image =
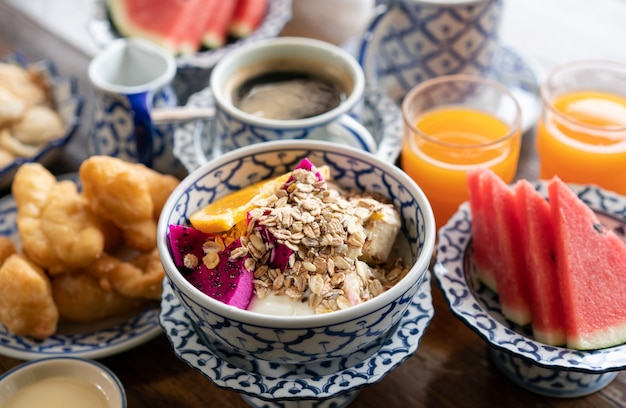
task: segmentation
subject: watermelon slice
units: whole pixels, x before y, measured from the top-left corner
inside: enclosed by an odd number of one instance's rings
[[[626,246],[617,235],[603,227],[592,210],[586,205],[559,179],[555,177],[548,184],[548,193],[552,211],[552,217],[556,238],[556,253],[558,261],[557,271],[559,279],[565,314],[565,328],[568,347],[582,350],[605,348],[626,342]]]
[[[525,278],[525,256],[521,247],[521,230],[516,208],[516,198],[511,188],[492,171],[486,171],[482,177],[485,197],[492,197],[494,209],[491,220],[486,220],[496,232],[498,248],[496,255],[493,259],[493,269],[503,314],[510,320],[519,325],[525,325],[531,322],[530,296]]]
[[[521,180],[516,183],[514,190],[521,229],[521,250],[525,254],[526,272],[525,276],[529,291],[532,316],[532,328],[535,339],[549,345],[565,345],[564,315],[556,271],[555,248],[554,234],[552,224],[550,203],[526,180]]]
[[[498,238],[492,222],[494,211],[491,198],[485,193],[484,188],[483,177],[488,170],[484,168],[477,168],[467,172],[467,181],[469,197],[469,201],[472,217],[472,230],[474,257],[477,267],[477,274],[480,281],[493,291],[497,293],[497,284],[494,272],[494,259],[499,258],[497,242]]]
[[[197,52],[201,45],[201,38],[208,19],[213,13],[213,0],[161,0],[157,2],[150,0],[105,0],[112,23],[122,36],[129,37],[138,36],[149,40],[167,49],[173,54],[187,54]],[[220,4],[220,0],[214,2]]]
[[[248,36],[257,28],[266,12],[268,0],[238,0],[232,19],[228,27],[228,33],[235,38],[244,38]]]
[[[213,8],[211,16],[206,20],[201,38],[202,44],[209,49],[215,49],[223,46],[226,44],[228,37],[228,28],[233,16],[233,14],[237,5],[237,0],[218,0]]]

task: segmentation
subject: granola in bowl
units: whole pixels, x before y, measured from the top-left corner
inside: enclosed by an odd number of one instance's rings
[[[228,231],[208,234],[201,246],[202,251],[194,251],[192,245],[172,242],[172,246],[179,246],[185,251],[179,268],[198,289],[219,300],[240,299],[243,295],[247,301],[233,303],[238,307],[257,312],[284,315],[298,315],[329,312],[345,309],[378,296],[398,282],[410,269],[397,254],[392,254],[401,225],[399,213],[390,202],[380,195],[351,193],[327,180],[306,158],[288,176],[285,184],[274,183],[275,189],[268,194],[253,197],[250,210]],[[253,285],[240,284],[241,280],[233,279],[229,290],[245,292],[232,297],[225,296],[229,289],[222,289],[218,292],[207,288],[214,286],[220,273],[232,273],[230,269],[223,267],[228,263],[239,264],[238,276],[249,275]],[[205,218],[214,216],[210,205],[202,210]],[[180,240],[173,231],[171,237]],[[287,297],[291,302],[276,297]],[[191,217],[192,226],[197,218]]]

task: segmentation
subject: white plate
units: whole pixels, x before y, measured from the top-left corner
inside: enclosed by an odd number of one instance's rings
[[[0,324],[0,354],[22,360],[32,360],[45,357],[62,355],[96,359],[105,357],[120,353],[151,340],[162,332],[158,319],[159,311],[158,305],[154,305],[140,313],[131,317],[111,319],[93,324],[60,324],[57,333],[43,340],[35,340],[10,333],[4,325]],[[0,199],[0,235],[9,237],[20,247],[19,237],[16,225],[16,206],[13,197],[9,195]],[[63,177],[76,179],[76,175]]]
[[[387,374],[416,352],[421,339],[434,314],[432,303],[430,273],[427,273],[421,286],[401,320],[392,332],[372,345],[347,358],[338,359],[322,363],[314,363],[303,365],[282,365],[259,360],[249,360],[218,345],[200,337],[196,332],[189,318],[168,284],[164,284],[164,292],[161,304],[161,323],[178,357],[212,381],[218,387],[245,394],[248,399],[281,400],[321,399],[334,397],[379,381]]]
[[[364,96],[364,103],[362,117],[363,124],[372,135],[377,143],[376,156],[390,162],[395,162],[399,156],[402,146],[403,125],[401,112],[399,108],[383,91],[374,89],[366,89]],[[213,119],[193,121],[177,125],[174,132],[174,156],[178,158],[188,171],[192,171],[212,158],[211,138],[206,135],[212,134],[215,124]],[[208,87],[190,96],[186,105],[189,108],[201,108],[214,111],[215,101],[212,92]],[[336,134],[337,138],[345,138],[340,134]]]

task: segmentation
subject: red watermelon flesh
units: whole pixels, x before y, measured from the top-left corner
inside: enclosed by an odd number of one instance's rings
[[[175,0],[164,0],[157,2],[150,0],[106,0],[107,7],[112,21],[118,31],[125,37],[142,37],[160,45],[173,53],[177,52],[179,39],[174,36],[181,26],[187,23],[191,14],[195,11],[195,1]]]
[[[521,230],[516,208],[516,199],[513,190],[492,171],[487,171],[484,175],[484,188],[486,197],[491,196],[493,202],[494,210],[491,222],[496,231],[497,241],[499,247],[498,256],[494,258],[493,263],[499,298],[503,314],[510,320],[519,325],[525,325],[531,322],[530,296],[525,278],[525,256],[523,252],[521,242]]]
[[[218,0],[215,6],[212,14],[205,23],[204,29],[202,33],[201,40],[203,45],[208,48],[213,49],[221,47],[226,44],[228,37],[228,28],[236,7],[237,5],[237,0]]]
[[[551,216],[551,207],[545,198],[526,180],[521,180],[516,183],[514,190],[521,230],[521,248],[525,256],[526,270],[525,278],[530,297],[530,307],[532,315],[532,328],[535,339],[548,345],[562,345],[566,343],[564,328],[564,312],[556,273],[555,244]]]
[[[230,22],[228,29],[229,34],[237,38],[243,38],[249,36],[256,28],[260,23],[263,17],[266,12],[268,0],[238,0],[232,19]]]
[[[490,196],[485,193],[483,180],[485,174],[488,170],[484,168],[477,168],[467,172],[467,180],[469,201],[472,217],[472,238],[474,253],[474,257],[477,268],[477,275],[480,281],[493,291],[497,293],[497,284],[493,269],[494,270],[493,259],[500,257],[497,252],[499,249],[497,245],[498,239],[492,221],[494,212],[492,202]]]
[[[586,205],[559,179],[555,177],[548,185],[549,199],[551,203],[553,223],[556,237],[557,270],[565,313],[565,328],[568,347],[578,349],[596,349],[608,347],[626,342],[626,245],[617,235],[603,227],[592,210]]]

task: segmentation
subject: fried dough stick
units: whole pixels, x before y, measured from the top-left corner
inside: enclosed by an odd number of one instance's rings
[[[85,269],[85,272],[95,277],[99,281],[102,288],[106,290],[114,290],[125,296],[133,298],[140,298],[157,300],[160,299],[162,290],[162,283],[165,273],[160,260],[157,249],[155,247],[152,251],[141,254],[127,262],[105,253],[89,267]]]
[[[178,183],[175,177],[161,174],[143,165],[126,162],[120,159],[107,156],[92,156],[83,162],[79,170],[79,174],[83,187],[83,194],[87,199],[92,210],[99,216],[110,220],[122,230],[124,241],[128,246],[143,251],[148,251],[154,248],[156,244],[156,223],[163,204]]]
[[[69,180],[57,182],[53,175],[40,164],[32,163],[21,166],[16,175],[12,188],[17,207],[17,224],[24,253],[36,263],[53,275],[64,273],[87,266],[100,256],[105,249],[115,244],[116,234],[107,221],[100,220],[90,209],[85,199],[77,190],[76,184]]]
[[[112,317],[128,315],[139,310],[149,302],[144,299],[126,297],[116,291],[103,289],[96,277],[80,271],[67,274],[59,275],[52,278],[52,291],[54,299],[59,311],[60,320],[64,322],[89,323]]]
[[[59,315],[52,296],[51,285],[49,278],[41,268],[18,253],[8,257],[0,268],[0,320],[13,334],[32,337],[38,339],[43,339],[51,335],[56,331]]]
[[[42,165],[38,163],[25,163],[18,168],[12,184],[12,192],[17,208],[17,216],[16,220],[24,254],[40,266],[49,269],[58,270],[63,268],[63,263],[49,244],[48,240],[42,229],[41,214],[47,200],[49,193],[57,183],[55,177]]]

